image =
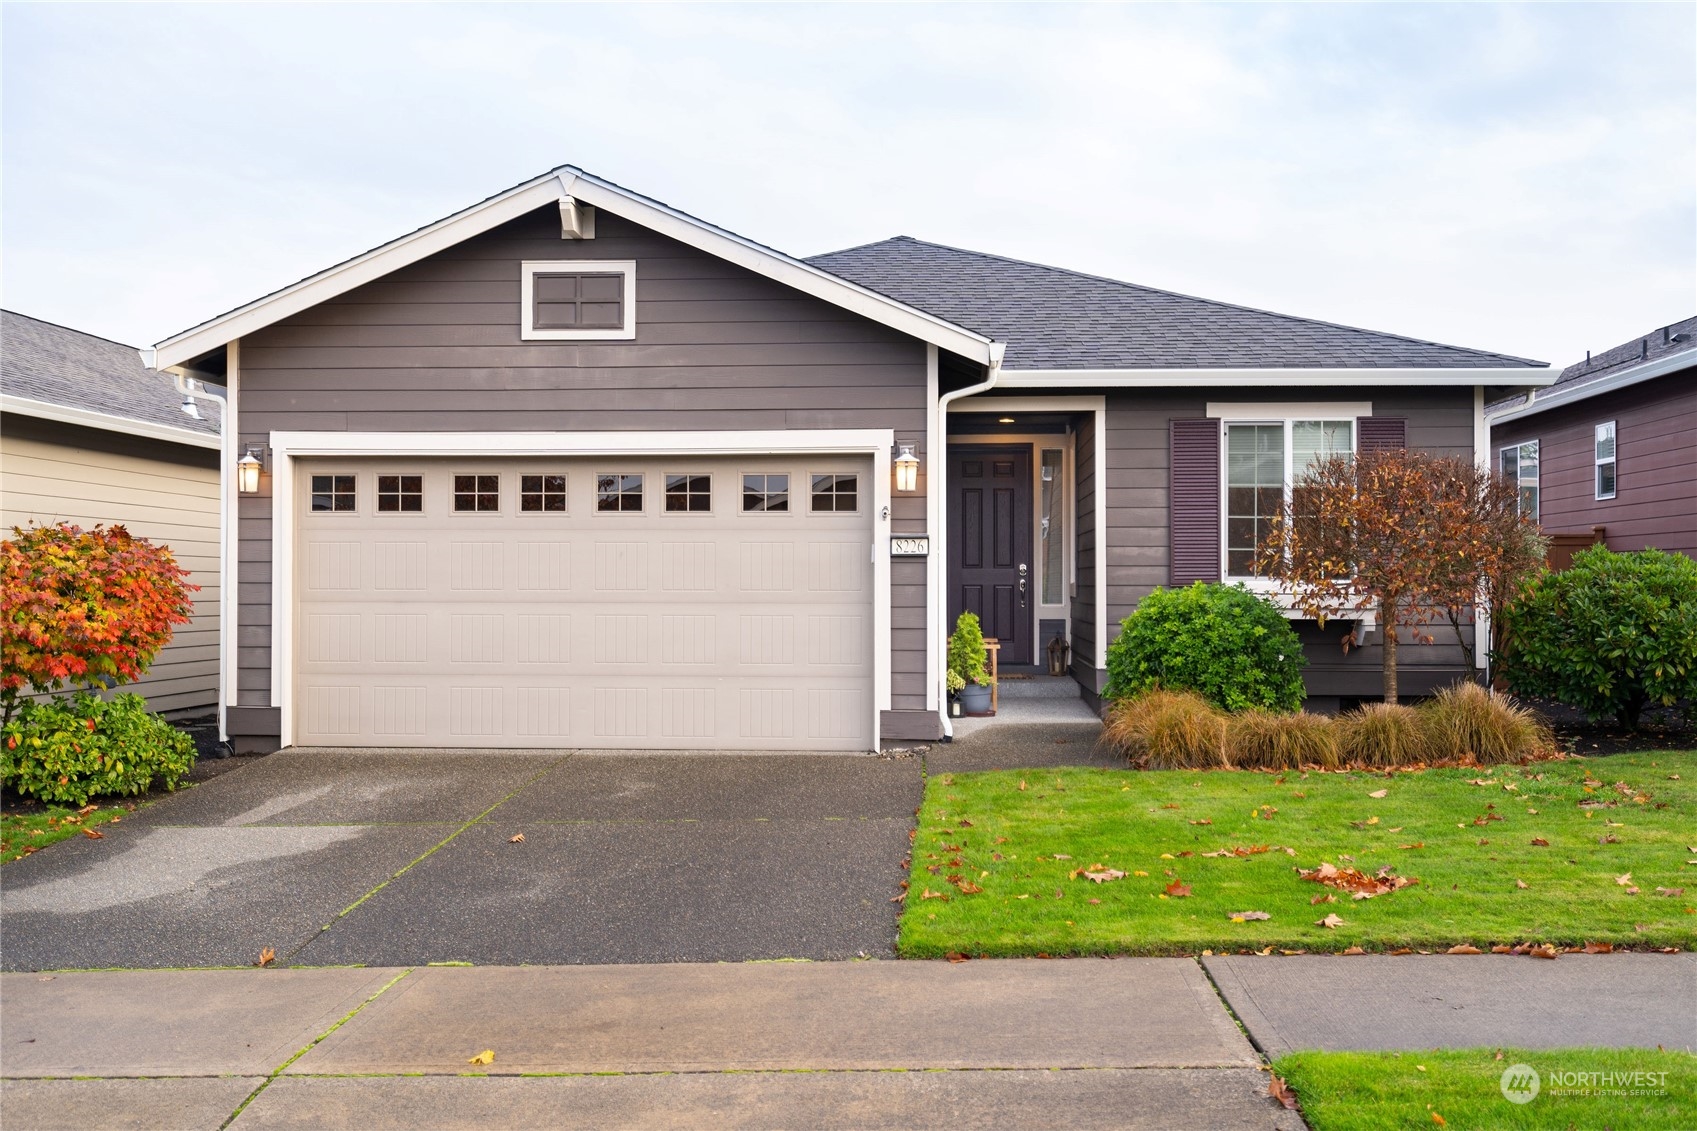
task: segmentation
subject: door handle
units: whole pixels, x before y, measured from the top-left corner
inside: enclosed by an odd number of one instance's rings
[[[1029,570],[1027,563],[1021,563],[1018,568],[1019,577],[1018,586],[1018,590],[1020,602],[1022,608],[1026,607],[1027,581]]]

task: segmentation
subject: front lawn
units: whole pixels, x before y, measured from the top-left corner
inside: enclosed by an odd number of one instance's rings
[[[110,803],[104,806],[90,805],[85,810],[55,804],[0,814],[0,864],[8,863],[48,845],[73,836],[90,832],[100,835],[95,826],[115,821],[137,808],[136,803]]]
[[[1697,1060],[1685,1053],[1650,1050],[1593,1049],[1547,1050],[1482,1049],[1411,1052],[1303,1052],[1277,1059],[1272,1070],[1293,1088],[1312,1131],[1380,1131],[1393,1128],[1431,1131],[1435,1127],[1512,1129],[1631,1128],[1646,1131],[1686,1131],[1697,1126]],[[1503,1073],[1521,1064],[1538,1072],[1538,1093],[1524,1103],[1510,1103],[1502,1089]],[[1518,1096],[1531,1095],[1526,1074],[1517,1072]]]
[[[1582,943],[1689,948],[1697,936],[1697,752],[1648,753],[1481,769],[1283,774],[1078,768],[941,775],[928,781],[915,839],[899,942],[903,956],[1082,954],[1192,954],[1212,950],[1446,949],[1457,944]],[[1377,877],[1382,867],[1419,882],[1366,899],[1297,876],[1324,863]],[[1317,924],[1329,914],[1342,921],[1335,928]]]

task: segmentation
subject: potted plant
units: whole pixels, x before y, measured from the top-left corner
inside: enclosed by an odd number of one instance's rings
[[[991,680],[987,670],[987,654],[979,620],[972,612],[963,612],[957,620],[955,631],[949,642],[948,661],[949,684],[953,685],[958,678],[961,686],[959,695],[963,711],[969,715],[988,715],[990,711],[990,690]]]

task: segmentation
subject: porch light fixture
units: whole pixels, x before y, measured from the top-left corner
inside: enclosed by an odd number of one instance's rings
[[[238,488],[240,493],[250,494],[258,492],[260,476],[263,466],[256,447],[250,445],[236,464]]]
[[[1006,416],[998,418],[998,423],[1003,424],[1011,424],[1016,422],[1014,417],[1009,416]]]
[[[899,451],[894,460],[896,490],[900,492],[912,492],[917,489],[918,473],[921,460],[914,454],[912,443],[899,444]]]

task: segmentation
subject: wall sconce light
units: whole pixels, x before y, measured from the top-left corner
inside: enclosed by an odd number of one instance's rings
[[[914,454],[912,443],[899,444],[899,451],[894,461],[896,490],[900,492],[914,492],[917,488],[920,459]]]
[[[256,493],[259,488],[259,482],[263,464],[259,456],[259,448],[250,444],[236,464],[238,488],[240,493],[249,494]]]

